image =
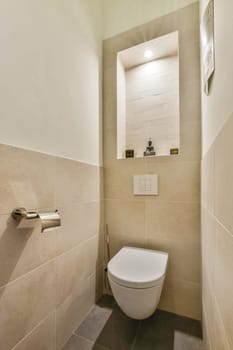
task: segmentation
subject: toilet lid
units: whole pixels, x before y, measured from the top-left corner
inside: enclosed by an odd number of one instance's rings
[[[168,253],[151,250],[136,248],[124,247],[112,258],[108,264],[108,273],[110,278],[117,283],[124,286],[132,288],[147,288],[152,287],[159,283],[165,276],[168,257]]]

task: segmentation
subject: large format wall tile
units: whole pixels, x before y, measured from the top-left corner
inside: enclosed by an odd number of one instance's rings
[[[57,277],[56,284],[57,282],[56,288],[57,292],[56,297],[56,302],[58,306],[68,297],[73,294],[77,293],[77,291],[80,287],[80,285],[85,283],[85,260],[84,262],[85,255],[81,245],[76,247],[61,255],[57,259]]]
[[[48,232],[50,233],[41,234],[41,226],[39,221],[36,222],[34,227],[25,229],[18,229],[16,223],[10,215],[1,215],[0,218],[0,286],[2,286],[14,279],[24,274],[55,257],[56,251],[56,231]]]
[[[116,134],[115,129],[111,129],[109,130],[104,130],[103,140],[104,146],[103,154],[104,156],[104,162],[105,166],[108,165],[114,165],[116,162],[117,151],[116,144]]]
[[[146,169],[146,161],[143,159],[130,159],[126,160],[118,160],[114,165],[106,166],[104,170],[104,180],[105,198],[116,199],[133,199],[135,200],[135,196],[133,196],[133,175],[140,175],[145,173]],[[137,197],[140,201],[142,199],[142,195]]]
[[[196,283],[200,283],[200,275],[201,265],[200,258],[201,260],[200,249],[200,242],[196,242],[191,240],[181,241],[183,240],[172,240],[164,239],[163,237],[154,235],[156,236],[153,238],[149,238],[147,246],[150,249],[154,249],[160,251],[166,251],[169,255],[167,271],[167,280],[174,279],[174,278]]]
[[[233,346],[233,319],[232,315],[233,305],[232,293],[233,283],[232,272],[233,266],[232,262],[233,250],[232,191],[232,185],[233,163],[230,155],[232,144],[233,116],[230,116],[202,161],[202,263],[203,297],[203,307],[205,336],[207,345],[207,350],[219,350],[217,349],[230,350]]]
[[[75,330],[81,323],[87,314],[90,310],[95,300],[95,285],[94,281],[91,277],[82,284],[74,295],[69,295],[62,304],[58,307],[57,311],[56,324],[56,349],[61,350],[64,345]]]
[[[215,332],[213,336],[213,343],[214,341],[213,349],[216,350],[220,349],[223,350],[231,350],[232,348],[232,347],[228,342],[224,327],[223,322],[220,317],[218,313],[216,314],[215,315],[215,326],[214,330]]]
[[[97,235],[87,241],[64,254],[60,255],[57,259],[57,305],[59,305],[70,295],[75,294],[82,284],[85,284],[88,277],[94,273],[102,265],[103,261],[103,240],[102,236]]]
[[[211,151],[206,155],[204,161],[202,161],[201,178],[201,200],[202,206],[206,208],[213,216],[215,212],[215,210],[216,190],[215,179],[216,178],[214,162],[215,162],[214,157],[214,144],[213,147]]]
[[[171,202],[199,202],[200,198],[200,164],[198,161],[176,162],[173,161],[169,162],[154,163],[150,162],[148,166],[148,173],[154,173],[159,175],[159,196],[154,198],[157,200],[162,200]]]
[[[209,292],[210,288],[211,288],[206,274],[203,271],[202,278],[203,279],[202,286],[202,290],[203,296],[205,296],[202,301],[203,305],[203,323],[205,327],[204,328],[204,339],[207,340],[208,338],[208,342],[206,345],[206,349],[210,349],[213,350],[215,346],[216,326],[216,311],[214,307],[213,306],[215,305],[215,301],[213,295],[209,295],[209,297],[206,297]]]
[[[201,300],[200,285],[198,284],[180,280],[166,280],[164,289],[161,296],[161,300],[159,306],[162,309],[176,313],[179,313],[191,318],[200,319],[201,317]]]
[[[115,96],[109,96],[106,102],[103,107],[104,109],[103,113],[104,113],[105,118],[103,122],[103,126],[104,130],[110,130],[114,128],[115,127],[116,115],[116,99],[113,97]]]
[[[185,243],[186,242],[200,242],[200,209],[198,203],[189,203],[177,202],[171,203],[157,202],[149,200],[146,200],[146,230],[148,238],[152,238],[156,236],[162,237],[163,239],[180,240]]]
[[[231,348],[227,338],[226,332],[224,328],[224,324],[218,307],[214,293],[212,293],[213,288],[212,288],[210,282],[209,284],[208,277],[209,279],[208,273],[203,273],[203,283],[202,287],[203,295],[203,318],[204,338],[206,345],[206,350],[230,350]]]
[[[212,286],[214,286],[215,272],[217,257],[217,224],[215,218],[208,210],[203,207],[202,208],[202,215],[201,213],[202,221],[202,231],[203,233],[201,242],[202,248],[202,264],[205,269],[205,272],[208,272],[208,279]]]
[[[99,200],[100,196],[100,169],[99,167],[70,160],[62,158],[56,158],[56,171],[55,192],[56,204],[57,206],[68,205],[80,202],[87,202],[95,200]]]
[[[180,130],[181,146],[181,155],[183,159],[190,160],[200,160],[201,152],[201,132],[200,134],[201,127],[201,121],[195,120],[196,121],[189,120],[191,121],[183,121],[181,124]]]
[[[215,213],[217,217],[229,231],[233,232],[233,218],[232,214],[233,210],[233,203],[232,199],[233,195],[233,188],[232,184],[233,172],[233,164],[231,151],[233,146],[232,129],[233,131],[233,113],[224,127],[224,132],[221,132],[217,139],[215,143],[214,161],[215,173],[215,189],[216,193],[215,208]]]
[[[48,350],[55,350],[56,336],[59,344],[65,342],[83,319],[90,308],[101,295],[102,291],[103,265],[103,233],[104,225],[103,202],[103,171],[100,167],[71,160],[51,156],[4,145],[0,145],[1,168],[0,173],[0,324],[0,349],[9,350],[13,347],[17,350],[29,349]],[[19,229],[11,216],[12,210],[19,205],[29,210],[37,210],[43,212],[58,209],[61,216],[61,228],[42,234],[40,230],[41,226],[39,220],[35,220],[31,228]],[[56,330],[55,322],[57,318],[57,325],[61,327]],[[64,335],[60,329],[64,326]],[[62,333],[57,336],[57,331]]]
[[[16,346],[13,350],[30,350],[34,349],[39,350],[55,350],[55,313],[54,313],[45,320],[44,320],[27,336],[18,344]]]
[[[200,81],[200,77],[197,77],[195,80],[191,81],[180,81],[180,93],[183,98],[180,102],[180,113],[181,121],[200,121],[201,119],[201,114],[200,93],[200,88],[201,84]],[[190,129],[189,133],[193,132]],[[181,146],[182,148],[182,143]]]
[[[101,226],[101,206],[99,201],[92,201],[92,202],[68,204],[58,208],[61,213],[62,226],[57,232],[57,254],[60,254],[78,245],[91,237],[96,235],[100,232]]]
[[[24,150],[18,148],[2,145],[0,145],[0,156],[1,160],[0,177],[0,214],[10,214],[15,207],[25,207],[29,210],[47,208],[53,208],[55,203],[54,200],[55,159],[56,158],[41,153]]]
[[[56,291],[55,276],[55,261],[52,261],[29,273],[23,277],[0,289],[0,349],[9,350],[15,345],[41,321],[50,313],[54,310],[55,304],[55,295]]]
[[[215,273],[214,290],[219,308],[220,313],[225,327],[229,343],[233,348],[233,325],[232,300],[233,280],[232,276],[233,266],[233,238],[232,234],[228,232],[219,224],[217,224],[217,251]]]
[[[106,200],[105,203],[107,209],[106,212],[106,219],[105,217],[106,222],[109,226],[110,232],[115,232],[121,235],[126,235],[130,234],[135,236],[142,237],[145,235],[145,203],[142,201],[136,201],[114,200]]]

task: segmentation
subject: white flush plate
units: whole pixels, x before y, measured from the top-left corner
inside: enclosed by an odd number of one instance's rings
[[[134,195],[158,195],[158,175],[154,174],[152,175],[134,175],[133,180],[133,191]]]

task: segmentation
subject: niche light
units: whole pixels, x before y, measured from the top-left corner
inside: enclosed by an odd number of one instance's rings
[[[153,54],[152,50],[148,49],[146,50],[145,50],[144,54],[144,58],[147,58],[148,59],[152,57],[153,55]]]

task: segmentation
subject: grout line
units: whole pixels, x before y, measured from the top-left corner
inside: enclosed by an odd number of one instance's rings
[[[20,276],[19,276],[13,280],[12,280],[5,284],[0,287],[0,290],[10,286],[22,279],[26,277],[27,275],[35,273],[35,271],[49,264],[51,264],[51,263],[56,261],[56,257],[53,257],[53,258],[49,260],[34,268]]]
[[[158,207],[170,204],[183,204],[185,205],[190,204],[194,205],[199,205],[201,204],[200,200],[196,201],[180,201],[162,200],[157,200],[156,198],[152,199],[153,198],[137,199],[135,202],[135,197],[120,197],[118,198],[106,197],[102,200],[105,201],[116,201],[127,202],[142,203],[147,202],[152,203],[156,203]]]
[[[148,248],[148,235],[147,230],[148,226],[147,219],[147,202],[145,197],[144,200],[144,233],[145,243],[145,247]]]
[[[60,254],[54,256],[50,259],[39,265],[35,267],[21,275],[1,286],[0,285],[0,290],[9,286],[30,274],[34,273],[37,270],[41,268],[50,263],[55,262],[56,265],[56,259],[66,254],[67,254],[80,246],[80,250],[82,247],[82,246],[91,240],[98,237],[101,237],[102,234],[96,234],[92,236],[76,245],[70,249]],[[102,261],[101,263],[96,267],[100,267],[102,265]],[[88,277],[92,275],[93,273],[88,276]],[[57,272],[57,270],[54,271]]]
[[[232,232],[228,230],[230,229],[226,228],[226,227],[215,215],[215,214],[210,211],[207,207],[203,205],[204,206],[202,206],[205,211],[206,209],[206,211],[212,218],[213,219],[218,223],[231,238],[233,238],[233,233],[230,233]]]
[[[100,263],[100,264],[96,266],[94,272],[90,273],[85,280],[91,279],[92,277],[96,276],[97,272],[97,270],[101,270],[100,269],[102,270],[104,267],[103,263]]]
[[[207,148],[204,153],[203,151],[201,156],[202,156],[201,160],[204,161],[205,159],[210,153],[214,148],[217,140],[223,132],[224,127],[226,127],[226,125],[230,120],[233,116],[233,112],[229,112],[231,113],[227,116],[226,115],[226,119],[223,125],[221,126],[216,135],[209,145],[207,145]]]
[[[209,350],[213,350],[213,349],[211,341],[209,341],[211,339],[210,334],[209,326],[206,315],[205,311],[203,309],[203,323],[205,323],[205,327],[207,338],[208,336],[208,342],[211,347],[211,349]],[[203,338],[203,342],[204,344],[208,343],[205,341],[207,340]],[[204,333],[203,336],[204,338]]]
[[[98,265],[94,268],[96,269],[88,275],[84,277],[81,281],[81,283],[84,283],[91,280],[92,277],[96,276],[97,270],[103,269],[103,263],[100,263],[100,265]],[[66,299],[70,296],[72,297],[72,293],[70,293],[63,299],[58,304],[56,299],[56,310],[62,305],[65,303]],[[84,320],[86,317],[91,311],[95,305],[96,304],[94,301],[94,303],[86,314]],[[77,326],[74,331],[75,332],[76,328],[77,330]]]
[[[131,349],[129,350],[133,350],[136,344],[138,333],[141,326],[141,321],[139,321],[139,323],[137,327],[136,333],[134,339],[132,343]]]
[[[74,204],[75,206],[77,205],[88,204],[93,203],[97,203],[102,201],[103,200],[99,197],[100,198],[96,198],[87,200],[81,200],[76,202],[75,200]],[[62,208],[60,209],[66,208],[67,208],[67,207],[66,203],[59,205],[58,207]]]
[[[62,350],[63,350],[63,349],[72,336],[76,336],[76,337],[79,335],[75,334],[75,332],[77,329],[82,323],[86,318],[92,309],[93,307],[92,305],[91,307],[87,313],[86,314],[84,318],[80,324],[76,326],[74,330],[72,331],[71,335],[65,342],[62,346]]]
[[[95,305],[92,305],[85,315],[82,321],[79,325],[75,327],[74,332],[73,330],[72,335],[79,336],[76,332],[82,324],[87,318],[93,309],[94,309]]]
[[[227,345],[229,346],[229,343],[225,327],[219,307],[219,304],[217,299],[215,293],[211,293],[211,289],[213,290],[211,281],[210,280],[207,274],[206,278],[207,280],[207,284],[211,295],[213,299],[213,303],[215,304],[216,314],[217,316],[218,314],[218,319],[221,324],[222,328],[222,330],[224,333],[224,338]],[[209,333],[209,327],[207,314],[205,310],[205,308],[203,308],[203,313],[205,318],[206,324],[206,326]],[[205,303],[206,298],[205,297],[202,299],[203,305],[206,305],[206,301]],[[230,350],[230,347],[229,348]]]
[[[57,284],[58,279],[57,268],[57,259],[55,259],[55,349],[57,349],[57,327],[58,329],[57,324],[57,305],[58,295],[57,288],[58,282]],[[57,239],[55,242],[55,248],[57,248],[56,243],[57,243]]]
[[[71,335],[81,339],[85,340],[90,343],[93,344],[95,343],[91,340],[85,337],[75,333],[74,333]]]
[[[45,151],[32,148],[28,148],[13,144],[5,143],[1,142],[0,145],[6,146],[6,147],[15,149],[16,150],[28,152],[33,152],[38,154],[42,156],[48,156],[52,158],[54,158],[54,160],[66,160],[74,162],[77,162],[82,164],[91,166],[99,168],[102,168],[103,166],[103,162],[98,161],[96,162],[91,162],[73,158],[63,155],[61,155],[54,153],[47,152]]]
[[[76,334],[72,334],[78,338],[84,339],[85,340],[94,345],[98,345],[100,346],[105,350],[109,350],[111,349],[107,348],[101,344],[99,343],[94,342],[94,341],[87,338],[83,336]]]
[[[30,210],[35,211],[53,211],[55,207],[56,208],[59,207],[61,209],[62,209],[68,206],[64,205],[60,205],[58,206],[56,205],[58,204],[54,203],[53,207],[30,207]],[[81,205],[93,203],[98,202],[100,202],[104,200],[105,199],[100,197],[98,198],[97,198],[89,200],[84,200],[78,201],[74,204],[77,205]],[[0,212],[0,216],[11,216],[12,212],[12,210],[10,211],[4,211]]]
[[[101,236],[103,234],[98,233],[92,236],[87,239],[80,242],[76,245],[72,246],[72,248],[65,251],[61,253],[56,255],[56,258],[60,257],[67,254],[71,252],[79,247],[81,249],[83,246],[85,244],[93,239]]]
[[[53,211],[55,206],[55,205],[54,203],[53,207],[30,207],[30,210],[33,211],[45,211],[43,212],[48,211]],[[0,216],[10,216],[10,218],[12,214],[12,210],[10,211],[8,211],[4,212],[4,211],[0,213]],[[17,228],[17,223],[12,217],[13,222],[15,222],[16,226],[16,230]]]
[[[212,295],[215,305],[219,320],[219,323],[220,321],[222,328],[223,333],[224,331],[224,339],[226,344],[229,348],[230,350],[230,346],[228,337],[225,325],[223,320],[222,317],[219,307],[219,304],[216,296],[213,292]]]
[[[32,330],[28,333],[18,342],[17,341],[17,345],[16,343],[11,350],[12,350],[16,349],[18,345],[19,345],[26,339],[38,328],[45,322],[50,318],[53,313],[57,313],[54,311],[52,313],[48,315],[39,322]]]
[[[96,305],[94,304],[90,309],[86,315],[83,320],[80,324],[78,328],[76,327],[75,331],[72,334],[72,336],[76,336],[75,337],[83,339],[89,342],[94,345],[97,345],[96,340],[95,342],[92,340],[82,335],[80,335],[77,333],[76,332],[78,329],[87,318],[91,312],[95,307]],[[99,345],[105,350],[109,350],[111,349],[107,348],[101,344],[97,344]],[[68,339],[67,343],[69,341]]]
[[[219,225],[220,227],[221,225],[221,227],[228,235],[229,236],[232,238],[233,238],[233,234],[229,231],[230,230],[225,227],[227,226],[223,226],[225,225],[215,216],[213,216],[213,217]]]

